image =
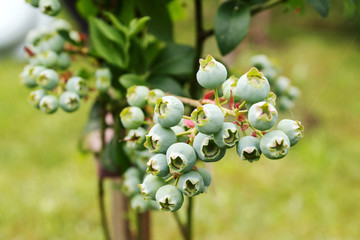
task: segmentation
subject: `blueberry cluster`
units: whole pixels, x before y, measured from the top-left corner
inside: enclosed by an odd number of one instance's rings
[[[269,159],[279,159],[286,156],[291,146],[295,145],[303,135],[303,127],[300,122],[287,119],[281,120],[273,130],[278,118],[278,114],[273,102],[276,95],[270,92],[270,84],[264,74],[254,67],[238,79],[234,77],[227,78],[226,68],[219,62],[209,55],[205,60],[200,60],[200,67],[196,77],[199,84],[205,88],[212,89],[213,100],[209,95],[201,101],[195,101],[197,108],[193,110],[190,116],[184,116],[185,108],[183,102],[175,96],[164,96],[163,91],[156,95],[154,90],[150,91],[144,86],[134,86],[128,90],[127,98],[130,107],[124,109],[120,115],[123,126],[131,130],[126,138],[128,146],[134,149],[142,149],[142,143],[152,154],[147,162],[146,175],[141,179],[137,177],[136,181],[145,200],[149,200],[153,207],[156,200],[157,208],[164,211],[176,211],[182,207],[184,196],[193,197],[205,192],[211,182],[211,175],[207,169],[196,166],[208,162],[217,162],[223,158],[227,149],[235,147],[240,158],[252,162],[258,160],[262,154]],[[141,126],[145,121],[142,109],[149,100],[150,92],[155,95],[156,103],[154,108],[153,125],[147,133]],[[219,98],[217,90],[222,85],[224,96]],[[225,122],[228,118],[233,118],[233,122]],[[131,188],[135,189],[135,180]],[[229,107],[224,106],[229,102]],[[251,128],[252,134],[248,133]]]
[[[26,2],[32,5],[32,6],[40,9],[42,13],[46,14],[50,16],[55,16],[60,12],[62,7],[60,1],[58,0],[26,0]]]
[[[268,80],[272,87],[271,90],[275,93],[277,98],[276,101],[280,110],[285,111],[292,109],[295,106],[294,101],[299,97],[301,93],[299,89],[291,84],[291,81],[286,77],[280,75],[281,70],[274,65],[265,55],[256,55],[251,58],[251,65],[255,67],[261,71]]]

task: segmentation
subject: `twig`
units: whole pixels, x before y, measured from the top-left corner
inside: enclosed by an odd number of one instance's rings
[[[101,218],[102,227],[105,240],[110,240],[110,236],[108,226],[106,217],[106,213],[104,199],[104,193],[103,178],[99,178],[98,183],[98,193],[99,207]]]

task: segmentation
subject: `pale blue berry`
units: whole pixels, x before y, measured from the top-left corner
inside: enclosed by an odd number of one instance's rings
[[[159,123],[164,127],[167,128],[172,127],[178,124],[182,118],[184,114],[184,106],[182,102],[177,98],[173,96],[166,96],[157,100],[154,112],[157,114]]]
[[[57,52],[57,53],[62,51],[64,49],[65,41],[57,32],[53,32],[45,35],[45,37],[43,37],[39,43],[39,48],[44,51],[51,50],[49,51]]]
[[[278,74],[278,70],[274,67],[272,66],[268,66],[261,70],[263,74],[269,82],[271,84],[273,84],[274,83],[276,78]]]
[[[39,105],[41,98],[45,96],[46,94],[44,90],[43,89],[39,89],[39,90],[32,91],[29,96],[29,100],[32,105],[37,108],[39,108]]]
[[[197,170],[202,177],[204,182],[204,192],[207,192],[207,188],[210,186],[212,177],[210,172],[205,168],[197,167]]]
[[[49,15],[50,16],[56,16],[61,10],[61,5],[59,1],[60,0],[40,0],[39,3],[39,7],[41,11],[45,14]]]
[[[37,55],[37,57],[41,65],[46,67],[51,68],[55,66],[58,60],[58,56],[56,52],[49,50],[45,50],[47,51],[41,52],[41,53]]]
[[[130,197],[134,196],[135,195],[140,193],[138,185],[141,183],[140,179],[136,178],[127,178],[122,182],[121,189],[125,196]]]
[[[22,71],[20,75],[22,83],[27,87],[30,88],[36,87],[37,85],[36,81],[37,75],[34,75],[34,72],[36,67],[31,65],[26,65],[28,66],[25,66],[23,71]],[[43,67],[39,67],[42,68],[41,71],[45,69]],[[40,71],[37,72],[40,73]]]
[[[241,100],[241,96],[239,94],[237,90],[237,83],[239,78],[238,78],[233,75],[231,77],[225,81],[222,85],[223,96],[228,100],[230,100],[231,93],[232,93],[234,101],[237,102],[238,102]]]
[[[147,87],[143,86],[131,86],[127,91],[126,97],[128,102],[130,106],[134,106],[142,108],[146,105],[147,101],[148,100],[146,100],[148,96],[149,90]]]
[[[67,92],[62,93],[59,99],[59,103],[62,109],[67,112],[72,112],[77,110],[80,106],[80,97],[75,92],[71,92],[65,91]]]
[[[39,0],[26,0],[26,2],[30,4],[34,7],[38,7],[39,3]]]
[[[56,112],[56,109],[57,111],[59,105],[58,101],[56,97],[52,95],[47,95],[43,97],[42,97],[39,103],[39,106],[40,110],[46,113],[50,114]]]
[[[180,173],[188,172],[189,171],[195,166],[196,162],[196,155],[195,151],[193,147],[185,143],[175,143],[169,147],[166,153],[166,155],[167,163],[169,167],[171,172]]]
[[[235,146],[239,139],[240,138],[238,129],[236,125],[232,123],[228,122],[225,122],[222,127],[218,132],[214,134],[214,140],[216,144],[217,145],[221,148],[231,148]]]
[[[141,194],[136,194],[136,195],[132,197],[130,201],[130,205],[132,209],[139,213],[143,213],[148,210],[150,206],[149,204],[149,200],[145,200]]]
[[[272,130],[265,134],[261,140],[260,141],[260,148],[262,152],[267,158],[272,159],[278,159],[282,158],[287,155],[288,152],[290,148],[290,141],[286,134],[283,132],[279,130]]]
[[[214,89],[218,88],[221,84],[223,84],[227,77],[227,71],[224,65],[221,63],[215,60],[212,56],[208,55],[206,59],[200,59],[200,66],[196,76],[198,83],[203,87],[209,89]]]
[[[184,198],[182,192],[176,187],[172,185],[167,185],[160,187],[156,194],[156,200],[158,204],[160,210],[170,212],[174,212],[180,209],[184,201]]]
[[[126,107],[121,111],[120,116],[121,122],[124,127],[128,129],[136,129],[140,127],[143,123],[145,118],[143,111],[140,108],[136,107]]]
[[[290,141],[290,146],[293,146],[297,144],[299,140],[303,137],[304,133],[304,128],[300,121],[296,121],[288,119],[284,119],[280,121],[277,126],[277,130],[280,130],[284,132],[288,137]]]
[[[165,185],[165,182],[163,178],[151,175],[152,174],[148,174],[144,179],[142,184],[139,184],[140,190],[145,199],[150,199],[155,200],[155,196],[158,189]]]
[[[301,91],[299,90],[300,89],[294,86],[290,86],[286,93],[289,98],[289,99],[294,100],[296,100],[301,95]]]
[[[279,76],[275,81],[274,86],[273,84],[274,93],[278,95],[282,95],[290,88],[290,84],[291,84],[289,79],[283,76]]]
[[[260,70],[261,70],[267,67],[272,66],[272,64],[266,55],[255,55],[250,59],[251,65],[251,66],[255,67]]]
[[[256,161],[260,159],[261,152],[260,145],[260,141],[258,138],[251,136],[247,136],[240,138],[236,149],[238,154],[242,160],[246,160],[250,162]]]
[[[209,135],[201,134],[203,133],[198,133],[195,137],[193,143],[193,147],[195,150],[197,157],[201,160],[205,162],[214,162],[218,161],[223,158],[226,152],[226,150],[221,148],[218,146],[216,144],[213,137]]]
[[[267,130],[271,128],[275,125],[276,122],[278,117],[278,113],[275,107],[269,103],[267,102],[259,102],[257,103],[252,105],[249,110],[248,115],[248,119],[250,124],[255,128],[262,131]]]
[[[147,163],[147,172],[155,176],[162,177],[163,177],[167,176],[170,172],[169,168],[167,164],[166,155],[164,154],[156,154],[152,156]]]
[[[189,197],[193,197],[203,192],[204,192],[204,182],[203,178],[200,173],[199,173],[195,171],[190,171],[180,176],[178,184],[178,187],[183,194]]]
[[[196,128],[202,133],[207,134],[211,134],[215,133],[219,131],[223,125],[224,121],[224,117],[223,113],[219,107],[213,104],[206,104],[202,106],[200,106],[192,112],[191,116],[191,120],[195,123]]]
[[[67,81],[66,86],[66,90],[68,91],[72,91],[77,93],[80,97],[84,97],[87,95],[88,91],[88,86],[86,82],[83,78],[75,76],[76,77],[72,77]]]
[[[142,174],[138,168],[134,167],[129,167],[123,174],[123,178],[126,179],[135,178],[140,179],[142,175]]]
[[[59,69],[64,70],[70,67],[71,63],[71,60],[68,54],[63,52],[59,54],[57,60],[56,65]]]
[[[281,111],[286,111],[292,109],[294,106],[294,102],[289,97],[284,95],[285,96],[280,96],[278,99],[278,106]]]
[[[157,125],[154,125],[146,136],[145,147],[149,149],[151,151],[155,153],[166,153],[167,149],[173,144],[176,142],[176,135],[173,130],[172,130],[168,128],[164,128],[159,124],[155,124]]]
[[[41,87],[46,90],[51,90],[55,88],[58,85],[59,81],[59,77],[56,71],[55,71],[51,69],[46,69],[42,71],[41,72],[37,78],[37,84]]]
[[[276,101],[277,97],[275,93],[271,92],[270,92],[266,99],[264,100],[274,106],[276,105]]]
[[[175,126],[170,128],[176,133],[174,134],[179,134],[185,132],[185,129],[182,127],[178,125]],[[180,135],[178,136],[177,137],[177,142],[187,142],[189,138],[188,136],[184,135]]]
[[[70,31],[72,28],[70,24],[70,23],[63,19],[58,19],[54,20],[51,24],[51,29],[54,31]]]
[[[110,87],[111,87],[111,81],[112,75],[109,69],[107,68],[101,68],[97,70],[95,74],[96,78],[95,86],[99,91],[100,92],[107,92]]]
[[[126,141],[126,146],[129,148],[133,148],[139,150],[143,150],[145,141],[146,131],[145,129],[140,127],[140,128],[130,130],[124,140]]]
[[[151,106],[155,106],[158,99],[161,98],[165,96],[165,94],[162,90],[158,89],[152,89],[149,93],[147,99],[148,104]]]

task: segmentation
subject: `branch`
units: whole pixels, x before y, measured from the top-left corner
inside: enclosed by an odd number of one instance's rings
[[[185,104],[195,107],[198,107],[202,105],[201,101],[179,96],[168,93],[165,94],[168,95],[173,96],[177,98],[182,102]]]
[[[110,240],[110,236],[107,222],[106,215],[104,199],[104,193],[103,178],[99,178],[98,183],[98,193],[99,207],[101,218],[102,227],[104,235],[105,240]]]

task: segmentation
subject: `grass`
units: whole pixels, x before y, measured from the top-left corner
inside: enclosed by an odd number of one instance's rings
[[[232,66],[232,70],[239,75],[247,69],[249,57],[254,54],[264,53],[275,59],[284,70],[283,74],[292,78],[293,82],[301,88],[303,93],[295,109],[281,116],[301,120],[305,126],[305,138],[293,148],[285,159],[277,161],[262,159],[258,162],[250,164],[239,160],[234,151],[229,151],[226,158],[213,165],[214,181],[208,193],[195,198],[195,239],[275,239],[279,240],[304,239],[325,240],[329,239],[354,240],[360,238],[359,221],[360,217],[359,162],[360,150],[358,146],[360,131],[358,120],[360,116],[359,82],[360,70],[358,66],[360,57],[358,41],[360,37],[357,32],[349,32],[345,35],[332,29],[320,31],[305,25],[310,20],[297,18],[293,20],[302,27],[294,28],[289,16],[274,16],[269,42],[262,46],[246,43],[240,49],[239,54]],[[85,122],[90,104],[86,102],[78,113],[66,114],[60,111],[51,117],[38,112],[25,102],[29,91],[19,85],[18,75],[24,64],[8,60],[0,62],[0,157],[1,161],[0,176],[0,239],[102,239],[97,206],[95,169],[92,157],[79,154],[76,148],[77,138]],[[152,217],[154,226],[153,233],[154,239],[181,239],[172,215],[156,212]],[[210,52],[214,44],[213,38],[207,45]]]

